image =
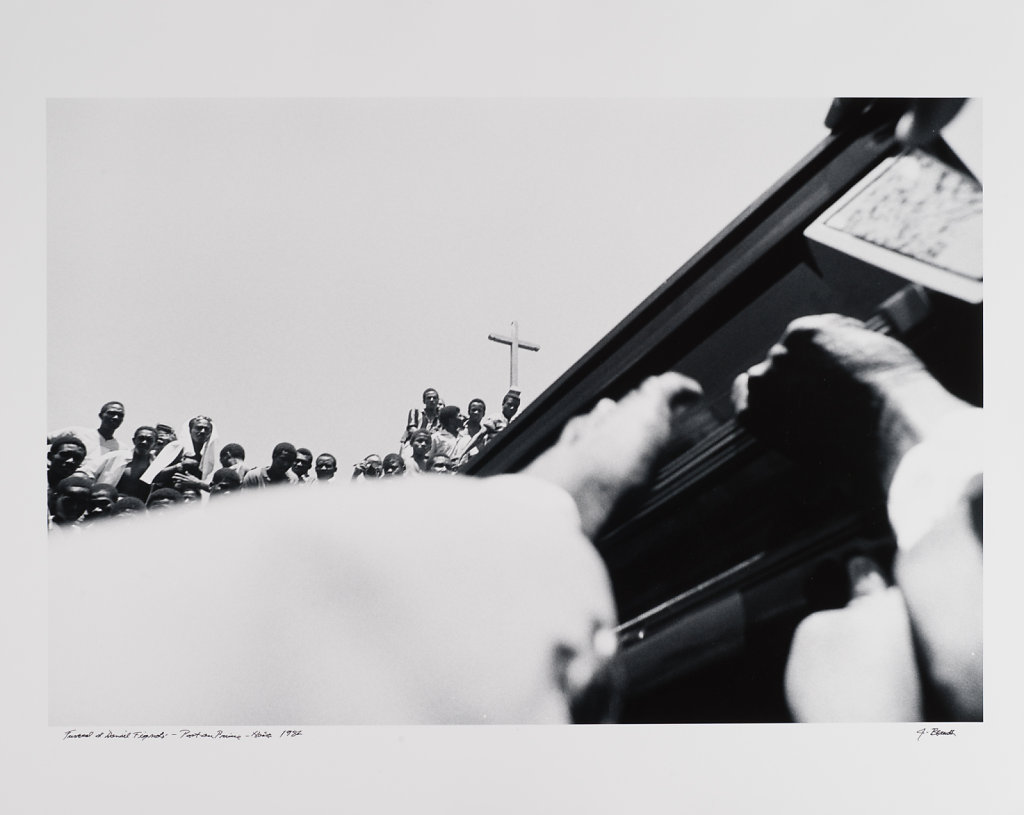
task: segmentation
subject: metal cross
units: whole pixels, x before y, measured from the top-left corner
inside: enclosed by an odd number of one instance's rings
[[[518,352],[520,348],[532,351],[540,351],[539,345],[526,342],[519,339],[517,322],[513,321],[511,325],[511,336],[506,336],[491,334],[487,335],[489,340],[505,344],[510,346],[510,389],[518,389]]]

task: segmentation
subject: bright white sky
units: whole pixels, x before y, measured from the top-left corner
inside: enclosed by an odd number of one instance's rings
[[[164,422],[177,426],[198,412],[212,416],[222,440],[243,443],[250,464],[265,464],[279,441],[335,453],[343,470],[368,453],[395,451],[407,411],[429,385],[464,410],[472,397],[483,397],[494,415],[508,386],[509,348],[486,339],[519,321],[521,338],[541,345],[540,353],[520,352],[520,384],[526,405],[826,135],[827,98],[727,100],[423,99],[253,100],[50,100],[47,111],[48,277],[48,428],[93,423],[103,401],[122,399],[128,415],[118,437],[128,445],[134,426]]]

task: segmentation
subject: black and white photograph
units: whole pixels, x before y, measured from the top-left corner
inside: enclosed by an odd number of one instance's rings
[[[54,811],[85,793],[117,790],[106,774],[128,772],[136,796],[159,794],[147,811],[179,811],[189,798],[158,778],[192,778],[205,808],[298,809],[441,807],[484,811],[677,807],[678,783],[698,806],[745,812],[755,799],[798,809],[881,761],[887,812],[918,803],[1014,812],[1003,771],[1024,755],[1012,736],[1012,642],[998,624],[1012,612],[1003,507],[1016,484],[1017,430],[1002,430],[1015,387],[991,352],[1015,347],[1004,247],[1000,166],[990,136],[1007,118],[985,82],[905,83],[779,80],[672,84],[645,49],[647,27],[620,30],[648,85],[605,70],[578,30],[573,38],[595,71],[585,76],[551,53],[585,3],[525,11],[519,32],[568,73],[545,75],[527,58],[511,76],[485,57],[493,87],[466,64],[424,75],[386,72],[324,82],[320,49],[256,39],[240,49],[251,76],[217,70],[109,78],[103,56],[86,82],[65,65],[10,106],[32,124],[13,131],[32,157],[11,262],[23,265],[6,330],[15,373],[18,473],[46,469],[45,516],[39,476],[12,482],[21,586],[9,599],[28,636],[9,651],[32,688],[17,718],[31,749],[24,778],[47,779],[45,792],[11,791],[20,811]],[[424,8],[334,16],[317,6],[303,20],[330,20],[350,46],[360,24],[423,20]],[[293,48],[310,59],[292,78],[273,70]],[[983,527],[998,530],[996,556],[983,565]],[[388,52],[417,34],[397,23]],[[484,798],[501,784],[517,790],[495,805]],[[977,788],[979,762],[988,765],[992,788]],[[254,37],[278,11],[241,27]],[[307,780],[290,792],[285,780],[303,766]],[[998,202],[983,204],[986,168]],[[359,62],[335,53],[331,71]],[[828,808],[860,811],[855,796]]]

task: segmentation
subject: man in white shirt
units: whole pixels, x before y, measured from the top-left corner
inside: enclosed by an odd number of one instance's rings
[[[83,469],[90,471],[94,470],[100,458],[104,455],[119,449],[120,445],[114,434],[121,425],[125,416],[125,407],[120,401],[112,401],[104,404],[98,414],[100,421],[99,427],[94,429],[83,426],[76,426],[62,429],[48,434],[46,443],[50,445],[57,436],[74,435],[86,445],[86,457],[82,464]]]
[[[472,438],[463,433],[464,421],[459,407],[454,405],[447,405],[439,411],[440,429],[433,433],[434,457],[441,456],[447,457],[452,464],[457,466],[463,455],[469,448]]]

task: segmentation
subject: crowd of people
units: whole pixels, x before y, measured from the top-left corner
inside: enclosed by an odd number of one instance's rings
[[[310,449],[282,441],[273,448],[269,465],[247,465],[245,448],[237,442],[221,443],[211,417],[197,414],[177,432],[168,424],[142,425],[135,429],[130,446],[123,446],[115,436],[125,417],[125,406],[117,400],[101,406],[98,427],[75,426],[48,433],[47,512],[48,529],[77,528],[105,518],[120,517],[234,494],[241,490],[281,485],[330,485],[346,481],[338,477],[338,461],[334,454],[325,451],[315,457]],[[455,473],[506,428],[520,408],[521,392],[511,388],[503,398],[500,416],[488,417],[486,403],[478,397],[470,401],[465,416],[457,405],[445,405],[436,389],[428,388],[422,395],[423,407],[410,409],[397,451],[382,456],[373,452],[355,465],[349,482]]]

